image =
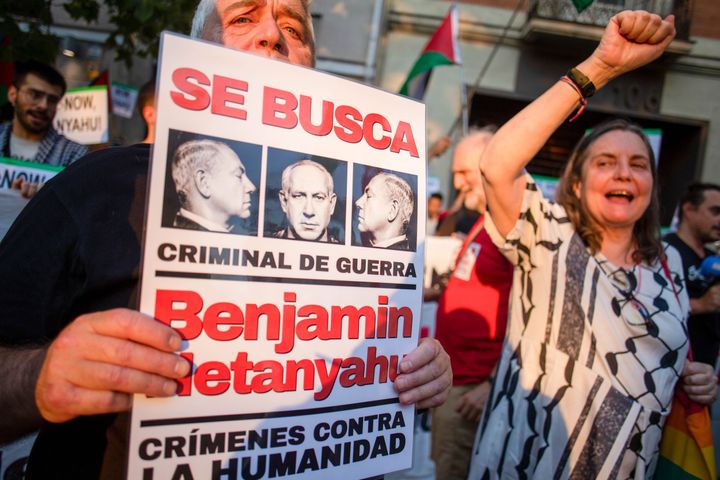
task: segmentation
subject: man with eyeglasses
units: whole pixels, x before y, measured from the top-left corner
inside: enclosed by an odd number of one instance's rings
[[[13,120],[0,125],[0,138],[1,156],[57,166],[67,166],[88,152],[87,147],[71,141],[55,130],[52,126],[57,107],[66,89],[66,82],[60,73],[50,66],[34,61],[16,63],[13,83],[8,90],[8,100],[14,110]],[[32,197],[40,185],[24,182],[20,179],[13,183],[13,187],[19,189],[25,197]]]

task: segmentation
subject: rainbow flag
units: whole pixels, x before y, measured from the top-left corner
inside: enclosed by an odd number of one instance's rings
[[[402,86],[399,93],[418,100],[423,100],[433,68],[437,66],[457,64],[461,63],[460,51],[458,43],[458,20],[457,7],[453,4],[445,17],[424,48],[420,56],[412,68],[405,82]]]
[[[711,426],[708,408],[689,399],[685,391],[679,385],[675,391],[672,408],[664,427],[660,450],[660,455],[655,474],[655,480],[682,480],[687,479],[716,480],[717,477]]]

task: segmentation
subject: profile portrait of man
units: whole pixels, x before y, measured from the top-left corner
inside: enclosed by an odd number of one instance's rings
[[[248,177],[245,166],[237,154],[227,145],[221,142],[207,139],[186,141],[180,145],[173,155],[171,165],[171,174],[180,205],[172,223],[173,227],[186,229],[229,233],[233,231],[234,220],[248,218],[251,213],[252,194],[256,189],[255,184]]]
[[[408,229],[414,210],[414,197],[413,190],[408,182],[396,174],[385,172],[381,172],[370,179],[364,188],[362,195],[355,203],[357,210],[357,228],[363,246],[401,250],[414,250],[413,246],[408,234]]]
[[[281,208],[286,218],[286,226],[274,234],[275,238],[295,239],[334,243],[340,243],[339,239],[327,230],[336,207],[337,197],[334,191],[333,177],[324,166],[317,162],[309,159],[303,159],[288,166],[283,170],[281,178],[281,188],[278,194]]]

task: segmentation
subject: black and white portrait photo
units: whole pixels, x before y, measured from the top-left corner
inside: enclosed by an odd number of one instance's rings
[[[417,208],[415,200],[417,188],[417,176],[355,164],[353,194],[354,202],[353,245],[399,250],[415,251],[417,236],[416,228],[417,222]]]
[[[277,149],[268,148],[268,170],[264,236],[270,237],[332,243],[344,243],[344,228],[347,168],[345,163],[336,160]]]
[[[196,134],[171,130],[168,145],[168,162],[162,225],[166,227],[249,235],[257,235],[258,198],[257,187],[260,181],[261,157],[261,146]]]

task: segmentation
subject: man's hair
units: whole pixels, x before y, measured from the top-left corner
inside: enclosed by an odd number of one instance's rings
[[[216,5],[216,0],[200,0],[193,18],[191,29],[191,37],[199,38],[217,43],[222,43],[223,31]],[[315,49],[314,34],[313,24],[310,13],[310,4],[313,0],[300,0],[301,6],[305,10],[307,21],[306,27],[308,35],[308,43],[314,56]]]
[[[65,80],[61,74],[54,68],[46,64],[33,60],[21,61],[15,63],[15,71],[13,80],[13,84],[16,88],[20,88],[25,81],[27,75],[32,74],[42,79],[50,84],[61,88],[61,95],[64,95],[67,89],[67,85]]]
[[[476,133],[482,133],[495,134],[499,128],[494,124],[488,124],[481,127],[476,125],[469,128],[466,137]]]
[[[139,91],[137,101],[137,108],[141,115],[144,107],[150,105],[150,106],[154,105],[156,92],[156,82],[155,77],[144,84],[142,86]]]
[[[705,201],[705,192],[711,190],[720,192],[720,185],[709,183],[693,183],[688,185],[679,202],[680,207],[678,210],[678,219],[681,223],[683,219],[683,207],[686,203],[690,203],[695,209]]]
[[[443,199],[443,195],[441,193],[435,192],[430,195],[431,200],[433,198],[440,200],[442,203]]]
[[[303,166],[310,166],[315,168],[322,172],[325,175],[329,194],[334,191],[334,184],[332,176],[322,164],[309,159],[303,159],[288,166],[283,170],[281,178],[281,190],[284,192],[288,192],[290,188],[290,177],[291,173],[295,168]]]
[[[398,217],[402,223],[401,233],[405,233],[414,209],[414,196],[410,185],[403,179],[395,174],[387,173],[381,173],[377,175],[383,182],[387,190],[388,195],[391,201],[396,201],[399,206],[399,210]]]
[[[190,140],[180,145],[175,152],[172,161],[172,176],[180,204],[185,207],[193,183],[194,173],[199,170],[203,170],[208,171],[214,168],[219,158],[223,155],[236,156],[232,149],[225,144],[217,141],[209,140]]]
[[[644,261],[650,263],[662,258],[663,252],[660,236],[660,215],[659,184],[653,149],[648,139],[640,126],[623,119],[611,119],[596,126],[578,142],[566,166],[558,184],[556,192],[556,199],[565,209],[575,229],[594,254],[599,251],[602,243],[602,235],[598,227],[593,221],[583,201],[575,192],[575,186],[583,180],[585,164],[588,160],[588,150],[600,137],[609,132],[619,130],[633,133],[641,139],[646,148],[649,160],[649,166],[653,181],[650,203],[641,217],[634,225],[633,236],[637,248],[633,254],[633,260],[637,262]]]
[[[498,127],[492,124],[489,124],[482,127],[473,126],[469,129],[468,133],[459,140],[458,144],[468,141],[474,150],[478,150],[476,157],[476,161],[479,169],[480,160],[482,156],[482,152],[497,131]]]

